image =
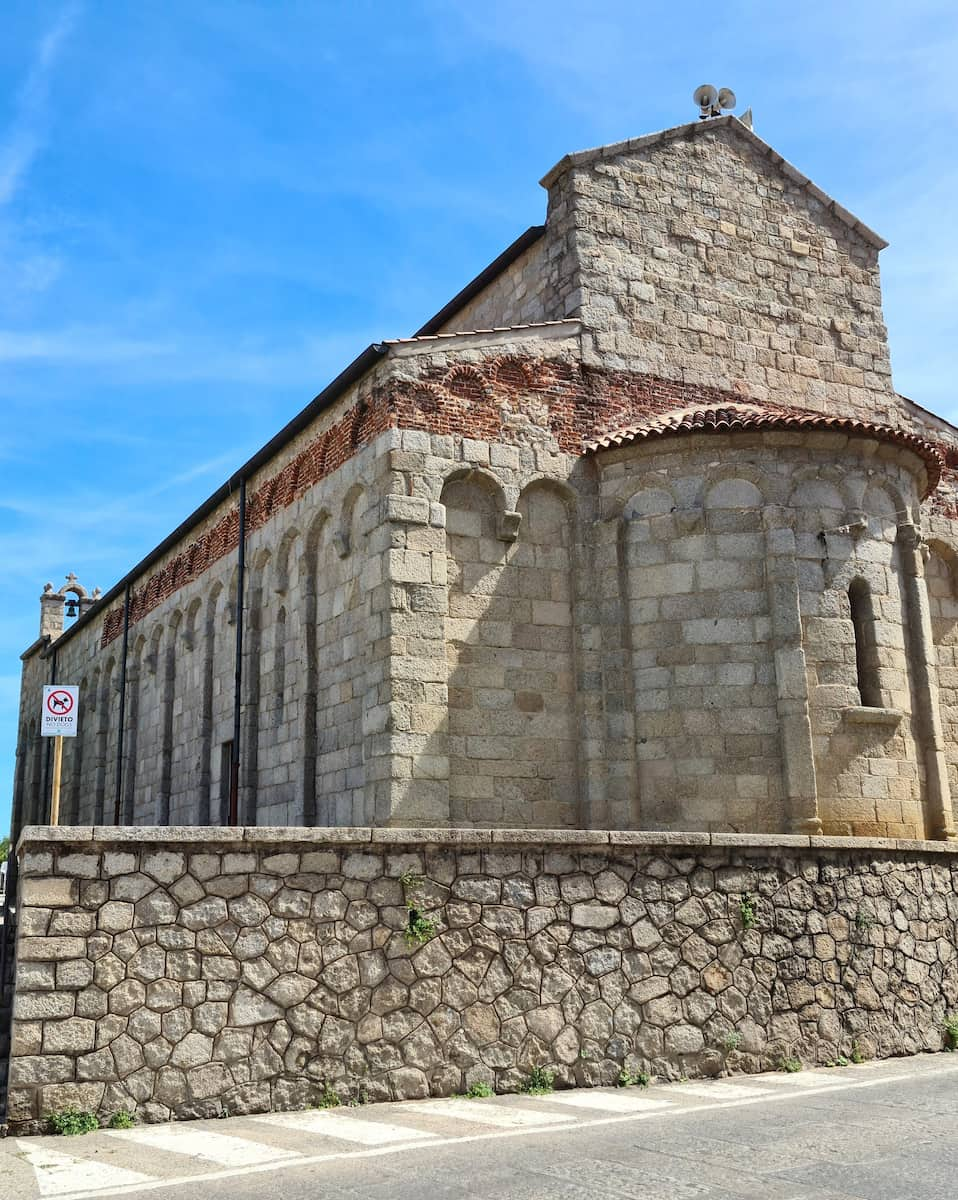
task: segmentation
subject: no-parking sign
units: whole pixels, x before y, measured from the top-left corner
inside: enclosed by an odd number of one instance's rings
[[[43,687],[43,694],[40,731],[42,736],[60,736],[75,737],[78,732],[78,686],[68,685],[48,685]]]

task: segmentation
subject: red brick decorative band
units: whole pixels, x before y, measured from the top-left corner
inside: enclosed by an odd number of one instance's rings
[[[626,431],[646,430],[641,436],[678,432],[675,414],[735,414],[703,418],[689,433],[714,420],[713,428],[748,428],[829,428],[895,442],[912,450],[926,463],[931,487],[939,480],[944,457],[954,447],[933,445],[917,435],[849,417],[831,417],[767,405],[724,389],[641,374],[587,366],[573,360],[505,354],[478,363],[427,367],[416,380],[390,379],[353,407],[250,495],[247,504],[247,530],[256,530],[351,458],[357,450],[391,427],[511,444],[520,443],[529,422],[549,431],[561,451],[575,455],[607,445]],[[237,547],[239,514],[233,508],[213,526],[189,544],[132,594],[130,619],[133,624]],[[105,616],[102,645],[110,643],[122,633],[122,607],[116,607]],[[935,497],[937,512],[954,502]],[[945,479],[951,483],[955,473],[945,469]]]

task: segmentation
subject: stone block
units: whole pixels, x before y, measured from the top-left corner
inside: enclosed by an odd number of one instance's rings
[[[23,828],[17,844],[18,855],[31,847],[45,843],[52,843],[73,842],[80,843],[93,841],[94,830],[85,826],[68,826],[28,825]]]
[[[43,1035],[43,1049],[45,1055],[63,1053],[74,1055],[87,1052],[94,1048],[96,1036],[96,1021],[89,1019],[75,1017],[60,1021],[52,1020],[45,1023]],[[61,1077],[67,1079],[72,1078],[72,1073]],[[54,1082],[49,1080],[40,1082]]]
[[[261,843],[273,843],[278,847],[292,843],[305,848],[315,844],[341,844],[361,842],[370,842],[373,830],[368,827],[304,827],[300,826],[286,827],[268,826],[270,827],[250,827],[245,830],[245,839],[264,853],[266,848]]]
[[[382,520],[388,521],[419,525],[428,525],[430,521],[430,503],[428,499],[412,496],[393,494],[384,499],[382,507]]]
[[[380,827],[372,830],[372,842],[383,844],[417,845],[422,844],[453,845],[472,844],[480,845],[492,843],[493,830],[473,829],[402,827]]]
[[[58,875],[87,879],[97,879],[100,873],[100,855],[96,853],[65,853],[61,851],[57,854],[56,865],[56,871]]]
[[[809,836],[797,834],[751,834],[713,833],[711,837],[711,844],[718,847],[725,846],[731,847],[763,849],[780,847],[784,849],[809,848],[811,841]]]
[[[546,847],[553,845],[605,846],[609,844],[610,835],[607,831],[575,829],[505,829],[491,830],[493,843],[526,845]]]
[[[79,885],[76,879],[51,877],[47,878],[28,877],[22,880],[20,887],[20,903],[22,907],[34,906],[47,907],[69,906],[77,904],[79,895]]]
[[[608,929],[615,925],[619,922],[619,909],[607,904],[572,904],[570,918],[573,925],[579,928],[601,930]]]
[[[16,990],[14,995],[13,1016],[18,1021],[35,1021],[69,1017],[73,1015],[75,1007],[75,998],[71,992],[23,992]]]
[[[670,847],[693,846],[705,846],[710,844],[711,838],[708,833],[696,832],[647,831],[614,830],[609,833],[610,844],[625,846],[665,846]]]
[[[24,1056],[13,1059],[10,1065],[10,1087],[18,1087],[32,1085],[69,1082],[75,1078],[74,1060],[66,1055],[46,1054],[40,1055]]]
[[[17,944],[17,958],[23,962],[38,961],[55,961],[63,959],[75,959],[85,956],[86,944],[84,938],[74,937],[20,937]]]

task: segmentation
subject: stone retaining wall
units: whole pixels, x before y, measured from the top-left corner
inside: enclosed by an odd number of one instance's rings
[[[508,830],[27,828],[20,842],[21,890],[9,1107],[10,1127],[27,1131],[46,1113],[74,1103],[106,1117],[123,1106],[149,1121],[307,1106],[329,1083],[341,1096],[371,1100],[451,1094],[483,1079],[500,1091],[516,1090],[536,1064],[551,1066],[560,1085],[612,1084],[624,1067],[670,1077],[775,1068],[785,1056],[826,1063],[842,1053],[886,1056],[942,1048],[944,1016],[958,1008],[958,848],[940,843],[727,835]]]

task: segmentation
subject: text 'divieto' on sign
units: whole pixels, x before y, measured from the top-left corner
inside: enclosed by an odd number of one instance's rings
[[[79,687],[71,685],[48,685],[43,688],[41,716],[41,736],[62,736],[73,737],[77,735],[79,710],[78,697]]]

